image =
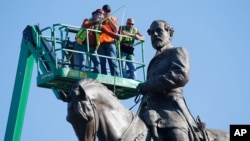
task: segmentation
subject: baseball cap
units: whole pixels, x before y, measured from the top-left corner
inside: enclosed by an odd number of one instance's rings
[[[103,11],[107,12],[111,12],[111,7],[107,4],[103,6],[102,9]]]
[[[104,11],[101,9],[96,9],[96,10],[92,12],[92,15],[96,13],[104,14]]]

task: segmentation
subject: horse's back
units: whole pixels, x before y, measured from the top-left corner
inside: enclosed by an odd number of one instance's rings
[[[229,141],[229,133],[218,129],[207,129],[207,133],[210,141]]]

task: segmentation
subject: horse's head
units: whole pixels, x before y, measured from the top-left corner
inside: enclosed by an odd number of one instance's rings
[[[96,129],[98,125],[97,118],[97,114],[95,114],[95,107],[90,98],[86,95],[86,91],[88,86],[90,80],[85,80],[85,79],[76,83],[72,88],[68,96],[68,110],[67,121],[69,121],[72,125],[80,141],[84,141],[86,140],[88,141],[95,140],[95,136],[97,129]]]
[[[103,85],[96,80],[88,79],[84,79],[77,82],[72,88],[69,94],[65,94],[66,96],[65,101],[69,102],[68,103],[68,112],[67,119],[72,125],[79,140],[80,141],[94,141],[96,136],[100,139],[107,141],[125,139],[129,141],[132,140],[136,140],[136,138],[146,138],[147,128],[140,118],[135,118],[132,112],[122,105],[119,100],[115,97],[113,92]]]

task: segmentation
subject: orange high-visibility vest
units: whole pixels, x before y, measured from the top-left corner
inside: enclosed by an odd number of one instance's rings
[[[114,38],[110,37],[108,34],[104,33],[101,34],[99,40],[100,38],[100,43],[101,43],[105,42],[110,43],[114,41]],[[109,24],[106,24],[102,26],[105,26],[109,29],[111,30],[111,28]]]
[[[102,34],[100,36],[100,43],[104,42],[111,43],[114,41],[114,38],[113,38],[106,33],[102,32]],[[106,28],[110,30],[111,31],[113,31],[110,25],[106,23],[107,24],[102,25],[106,27],[103,28]],[[111,20],[116,23],[117,23],[118,19],[115,17],[111,17]]]

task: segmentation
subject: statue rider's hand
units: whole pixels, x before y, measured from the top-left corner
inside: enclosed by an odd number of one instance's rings
[[[145,83],[142,83],[138,84],[138,86],[136,88],[139,94],[145,95],[147,92],[146,88],[146,84]]]

